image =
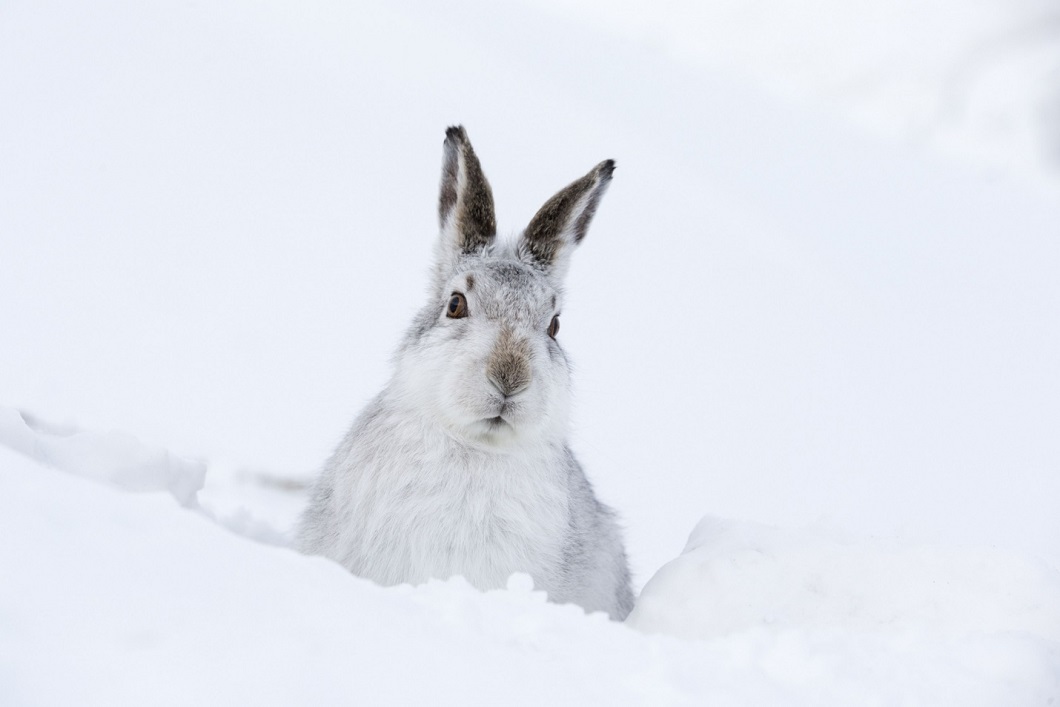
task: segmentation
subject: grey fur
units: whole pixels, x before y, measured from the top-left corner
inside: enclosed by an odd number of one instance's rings
[[[614,160],[605,160],[583,177],[575,181],[563,189],[546,202],[533,217],[525,232],[525,239],[529,253],[535,260],[545,267],[551,267],[557,259],[558,253],[568,243],[575,245],[583,240],[601,198],[612,178],[615,166]]]
[[[322,470],[298,529],[298,543],[303,552],[328,556],[357,574],[387,585],[460,575],[482,589],[504,586],[511,572],[526,572],[555,602],[570,602],[621,620],[632,610],[633,597],[625,552],[613,512],[599,501],[567,443],[570,368],[560,344],[547,334],[549,322],[562,305],[561,262],[583,236],[612,170],[604,163],[552,199],[516,243],[497,243],[493,237],[492,196],[464,130],[452,127],[447,134],[439,201],[441,228],[431,297],[413,321],[395,358],[395,372],[389,384],[361,414]],[[468,302],[466,316],[454,319],[444,315],[452,291],[462,291]],[[545,265],[540,245],[556,240],[552,259]]]
[[[444,145],[444,155],[439,202],[440,228],[452,227],[461,238],[462,252],[473,253],[487,246],[497,234],[492,191],[482,171],[480,163],[462,125],[448,128]],[[465,184],[460,185],[462,170]]]
[[[487,377],[505,397],[514,396],[530,385],[532,375],[530,365],[531,351],[524,340],[518,338],[511,327],[502,326],[500,335],[487,363],[486,373]]]

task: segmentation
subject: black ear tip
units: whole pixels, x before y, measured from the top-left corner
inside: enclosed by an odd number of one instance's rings
[[[467,137],[465,129],[462,125],[448,127],[446,131],[446,142],[463,143],[467,142]]]
[[[597,166],[597,171],[602,180],[606,181],[610,180],[616,167],[616,163],[612,158],[604,161]]]

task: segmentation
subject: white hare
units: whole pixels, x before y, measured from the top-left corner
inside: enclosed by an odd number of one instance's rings
[[[357,575],[388,585],[461,575],[481,589],[503,587],[512,572],[526,572],[553,602],[570,602],[623,620],[634,605],[626,556],[612,510],[599,502],[567,443],[570,368],[557,339],[563,280],[573,248],[581,241],[613,174],[614,162],[607,160],[548,200],[514,243],[497,240],[492,192],[463,127],[447,129],[439,203],[441,230],[428,302],[414,320],[396,356],[395,373],[387,386],[361,413],[324,468],[299,526],[301,551],[331,557]]]

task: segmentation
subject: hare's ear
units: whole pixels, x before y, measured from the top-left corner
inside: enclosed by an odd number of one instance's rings
[[[460,255],[480,251],[492,243],[496,234],[496,224],[492,192],[463,126],[448,128],[445,141],[439,200],[440,241],[438,247],[440,277],[447,277]]]
[[[585,236],[589,225],[598,205],[612,178],[615,165],[614,160],[606,160],[598,165],[586,175],[564,188],[543,205],[533,218],[520,239],[519,248],[523,257],[534,262],[560,280],[565,276],[572,250]]]

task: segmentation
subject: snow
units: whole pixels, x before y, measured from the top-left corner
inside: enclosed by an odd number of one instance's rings
[[[507,590],[479,593],[461,579],[387,589],[350,575],[332,562],[249,541],[211,522],[202,511],[180,506],[168,492],[138,493],[56,472],[0,446],[0,514],[11,531],[0,548],[0,699],[5,704],[288,704],[366,701],[375,704],[447,703],[496,704],[686,704],[706,701],[891,704],[895,703],[1044,704],[1060,690],[1060,608],[1055,603],[1060,576],[1042,565],[990,552],[951,552],[707,519],[698,526],[685,553],[649,583],[627,627],[568,606],[548,604],[527,575],[513,575]],[[97,453],[105,456],[110,440],[97,434]],[[18,423],[5,414],[1,429],[8,434]],[[145,454],[144,478],[158,473]]]
[[[0,480],[6,543],[0,549],[0,704],[407,702],[533,703],[1040,704],[1057,699],[1060,541],[1060,278],[1054,6],[1038,2],[839,3],[573,4],[420,3],[64,3],[6,2],[0,21]],[[508,592],[478,593],[458,581],[385,591],[284,548],[312,477],[360,408],[387,379],[387,359],[426,290],[444,127],[465,123],[493,187],[501,229],[517,230],[554,191],[606,157],[618,160],[616,178],[572,264],[561,337],[576,366],[574,447],[603,500],[621,512],[641,600],[627,627],[544,602],[517,578]]]
[[[1060,640],[1060,576],[1043,561],[1034,562],[986,548],[937,547],[859,537],[846,537],[819,529],[792,530],[707,517],[697,525],[682,556],[664,566],[647,584],[629,623],[638,629],[692,638],[714,638],[765,625],[774,630],[849,629],[855,632],[881,631],[891,634],[925,632],[938,636],[994,635],[1007,633],[1030,634],[1052,641]]]
[[[832,0],[793,3],[776,0],[711,0],[672,0],[662,5],[642,0],[540,0],[526,4],[546,6],[555,16],[575,16],[587,24],[602,26],[625,41],[655,47],[658,51],[702,67],[737,75],[777,95],[805,103],[822,103],[873,132],[900,141],[924,145],[975,166],[1055,183],[1060,176],[1060,133],[1057,129],[1060,100],[1060,7],[1047,0],[894,0],[845,3]]]
[[[197,493],[204,484],[207,466],[203,463],[179,458],[160,448],[144,445],[130,435],[114,432],[103,434],[82,431],[60,426],[52,426],[11,408],[0,406],[0,443],[60,469],[83,477],[109,482],[131,491],[168,491],[182,505],[194,505]]]

